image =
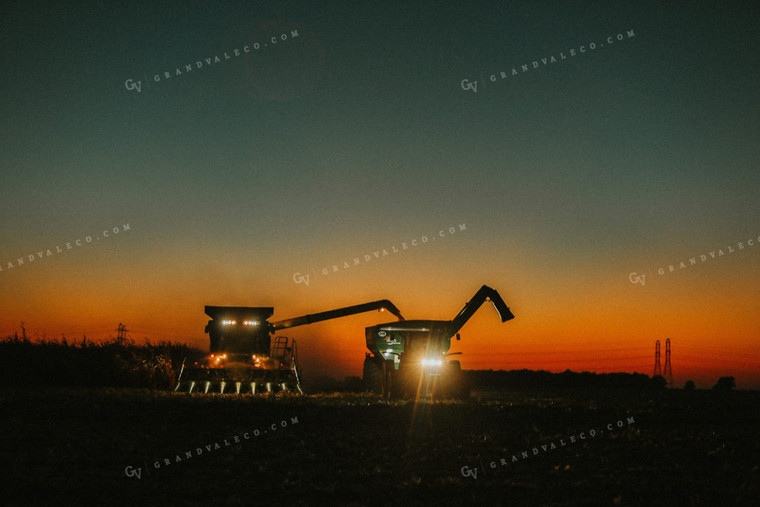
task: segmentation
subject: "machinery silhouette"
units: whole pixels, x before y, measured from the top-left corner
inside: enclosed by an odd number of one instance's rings
[[[386,396],[412,398],[430,395],[434,397],[450,397],[464,399],[469,398],[470,388],[461,370],[461,363],[457,360],[448,360],[449,356],[462,353],[448,353],[453,335],[460,339],[458,332],[486,300],[491,300],[503,323],[515,317],[497,292],[484,284],[452,321],[424,320],[410,320],[378,325],[366,328],[366,343],[370,353],[366,353],[363,375],[366,388]]]
[[[205,311],[211,318],[205,329],[210,338],[210,356],[186,368],[184,361],[174,391],[208,393],[252,393],[282,391],[303,392],[300,383],[296,341],[284,336],[272,336],[280,330],[374,310],[387,310],[397,317],[398,321],[365,328],[365,338],[369,353],[365,354],[363,381],[366,389],[390,397],[418,397],[423,396],[469,398],[470,388],[462,372],[460,361],[447,359],[459,353],[449,353],[452,337],[460,338],[458,332],[486,300],[491,300],[503,323],[515,317],[495,289],[483,285],[457,315],[451,321],[429,320],[405,321],[399,310],[387,299],[269,323],[268,319],[275,313],[273,307],[238,307],[206,306]]]
[[[281,391],[302,391],[300,383],[296,340],[283,336],[275,336],[272,344],[272,336],[278,331],[294,327],[375,310],[387,310],[403,321],[402,315],[389,300],[379,300],[372,302],[270,323],[268,319],[275,313],[273,307],[237,307],[205,306],[205,313],[211,317],[205,329],[210,338],[210,355],[200,364],[196,363],[187,369],[183,363],[174,391],[212,393],[251,393]]]

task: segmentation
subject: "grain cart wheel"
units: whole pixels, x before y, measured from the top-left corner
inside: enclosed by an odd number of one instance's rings
[[[395,366],[393,361],[386,360],[383,364],[383,394],[384,398],[389,399],[391,395],[393,383],[393,377],[395,373]]]
[[[365,390],[378,394],[383,394],[383,372],[369,356],[365,357],[363,372],[363,381]]]
[[[433,382],[431,396],[433,400],[441,400],[453,398],[453,388],[457,380],[452,373],[453,369],[446,366],[444,366],[440,375],[434,377]]]
[[[450,387],[448,391],[451,398],[463,400],[469,399],[470,395],[470,387],[469,382],[465,375],[462,371],[460,362],[457,360],[453,360],[446,363],[445,371],[446,385]]]
[[[410,388],[410,378],[408,370],[402,362],[402,364],[399,369],[394,371],[390,371],[390,397],[396,399],[413,398],[414,396]],[[414,384],[415,389],[414,393],[416,393],[416,384]]]

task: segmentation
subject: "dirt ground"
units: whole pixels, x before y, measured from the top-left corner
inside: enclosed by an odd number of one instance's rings
[[[387,401],[371,395],[253,396],[190,395],[148,390],[110,389],[21,388],[5,387],[0,392],[3,420],[1,458],[5,505],[53,505],[106,505],[514,505],[755,505],[760,493],[760,392],[584,390],[580,391],[476,392],[470,401],[435,402]]]

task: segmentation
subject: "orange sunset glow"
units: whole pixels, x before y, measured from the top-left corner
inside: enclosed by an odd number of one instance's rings
[[[720,376],[734,375],[740,388],[756,387],[760,381],[755,343],[760,316],[760,305],[755,297],[759,271],[748,273],[747,266],[757,266],[759,251],[749,250],[724,259],[646,280],[645,286],[630,284],[624,268],[614,272],[614,264],[586,266],[584,270],[558,270],[550,258],[520,256],[518,247],[503,257],[511,262],[487,254],[479,258],[468,252],[483,236],[473,222],[459,237],[381,259],[313,278],[308,286],[288,280],[287,269],[295,264],[283,259],[282,269],[260,272],[232,254],[229,263],[204,269],[200,262],[179,264],[151,257],[136,266],[123,265],[141,246],[128,235],[118,239],[127,244],[46,260],[5,275],[24,282],[15,293],[3,292],[1,304],[6,309],[0,325],[6,336],[20,331],[20,322],[24,320],[28,336],[81,340],[83,334],[93,341],[115,336],[115,323],[124,322],[135,341],[170,339],[208,349],[203,306],[207,304],[238,306],[274,306],[273,321],[385,298],[397,305],[407,319],[452,319],[481,284],[486,283],[498,290],[517,318],[502,324],[489,302],[461,329],[461,341],[452,341],[452,351],[462,352],[461,361],[464,369],[525,369],[554,371],[635,372],[653,375],[655,341],[671,338],[673,371],[676,386],[693,379],[700,388],[709,388]],[[298,340],[305,375],[360,376],[365,347],[364,327],[395,320],[386,312],[371,312],[291,329],[281,333]],[[454,271],[442,267],[446,252],[449,264],[464,266]],[[131,234],[138,238],[139,224],[133,224]],[[626,260],[621,266],[636,265],[634,260]]]

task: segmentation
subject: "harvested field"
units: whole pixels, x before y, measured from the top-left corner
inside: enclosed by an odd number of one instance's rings
[[[498,504],[505,505],[652,505],[663,501],[676,505],[753,504],[760,494],[760,392],[590,390],[517,392],[478,392],[469,402],[387,402],[376,396],[343,394],[300,396],[203,396],[130,389],[10,388],[1,391],[6,430],[0,451],[8,467],[4,474],[9,498],[25,499],[17,505],[43,505],[51,492],[66,505],[192,505],[214,503],[229,505],[463,505]]]

